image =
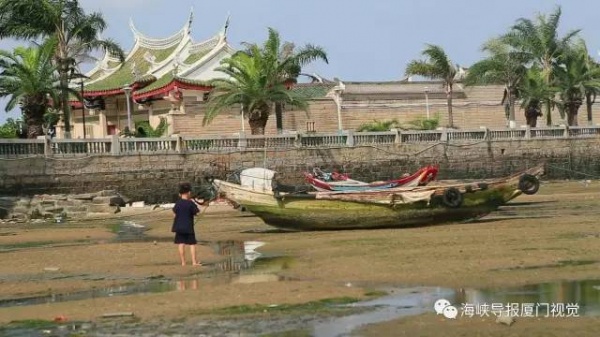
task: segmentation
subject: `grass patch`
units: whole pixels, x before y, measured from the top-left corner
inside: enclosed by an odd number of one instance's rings
[[[389,293],[385,291],[379,290],[367,290],[364,295],[367,297],[381,297],[389,295]]]
[[[0,252],[6,252],[15,250],[35,248],[51,247],[54,248],[59,247],[74,246],[86,244],[90,244],[92,242],[87,239],[80,239],[82,240],[66,241],[37,241],[23,242],[8,244],[0,245]]]
[[[47,320],[30,319],[32,320],[22,320],[12,321],[3,327],[7,328],[11,328],[32,329],[44,329],[51,328],[57,326],[57,323]]]
[[[273,333],[272,333],[261,335],[261,337],[311,337],[313,336],[311,332],[307,330],[301,329],[303,330],[292,330]]]
[[[267,305],[261,304],[245,305],[226,307],[214,310],[210,310],[196,311],[195,314],[202,315],[207,315],[228,316],[233,315],[238,316],[264,314],[275,314],[279,313],[283,314],[294,313],[324,313],[324,312],[328,313],[348,309],[343,307],[343,305],[355,303],[361,300],[361,299],[349,297],[340,297],[338,298],[332,298],[309,302],[305,303],[295,304]]]
[[[59,242],[53,241],[32,241],[30,242],[23,242],[8,244],[0,245],[0,250],[25,249],[23,248],[33,248],[46,246],[58,243]]]
[[[346,246],[359,245],[359,246],[366,245],[371,245],[375,246],[386,245],[390,243],[390,240],[386,238],[363,238],[359,239],[338,240],[331,242],[331,245],[342,245]]]
[[[493,269],[489,271],[503,271],[526,270],[530,270],[552,268],[573,267],[589,265],[598,263],[600,261],[596,260],[564,260],[562,261],[558,261],[557,263],[541,265],[521,266],[505,268],[497,269]]]
[[[121,230],[121,224],[117,223],[113,223],[115,224],[107,225],[107,226],[110,232],[114,234],[118,234]]]
[[[264,269],[272,267],[280,266],[281,270],[286,270],[291,268],[294,262],[294,258],[289,256],[278,256],[276,257],[263,257],[256,260],[253,266],[253,270],[260,269]]]

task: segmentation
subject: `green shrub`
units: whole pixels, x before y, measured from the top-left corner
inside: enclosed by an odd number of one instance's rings
[[[11,118],[8,118],[4,124],[0,125],[0,138],[17,138],[18,130],[18,121],[15,120]]]
[[[399,123],[396,118],[391,120],[384,121],[374,120],[373,122],[369,122],[361,125],[357,130],[359,132],[374,132],[389,131],[393,128],[397,128],[399,127]]]
[[[408,125],[404,127],[405,129],[412,130],[434,130],[438,128],[440,123],[440,119],[438,115],[433,118],[418,118],[408,122]]]

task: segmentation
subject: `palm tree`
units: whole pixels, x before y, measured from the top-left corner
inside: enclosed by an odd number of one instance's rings
[[[589,100],[588,95],[593,95],[600,90],[600,69],[597,67],[590,67],[589,54],[584,43],[580,42],[578,45],[563,54],[560,59],[560,64],[556,73],[557,85],[559,89],[559,98],[558,105],[561,113],[567,115],[567,121],[569,126],[578,126],[577,116],[579,108],[583,105],[585,99]]]
[[[507,112],[507,120],[510,127],[515,127],[515,103],[518,98],[518,87],[527,71],[526,64],[526,55],[520,52],[514,50],[500,39],[495,38],[484,44],[482,50],[489,53],[488,57],[474,64],[469,69],[465,81],[465,85],[490,84],[499,84],[504,85],[504,95],[503,99]]]
[[[20,39],[36,39],[54,37],[57,41],[54,55],[61,86],[61,106],[64,115],[65,131],[66,136],[70,137],[70,108],[68,102],[68,85],[72,74],[78,63],[88,56],[89,52],[100,49],[110,53],[124,60],[124,54],[121,48],[112,40],[99,38],[99,34],[106,30],[106,23],[101,13],[94,12],[87,15],[76,0],[0,0],[0,38],[10,37]]]
[[[452,109],[452,102],[453,86],[459,78],[458,77],[460,67],[452,63],[444,50],[440,46],[428,44],[424,51],[421,54],[427,58],[426,60],[414,60],[409,63],[406,70],[406,76],[416,75],[425,77],[429,79],[435,79],[442,80],[446,91],[449,123],[449,127],[454,128]]]
[[[203,125],[208,125],[220,112],[241,104],[245,119],[248,118],[252,135],[264,134],[266,125],[274,103],[285,103],[306,110],[308,106],[307,99],[292,90],[288,90],[285,84],[272,79],[276,74],[274,64],[275,60],[266,58],[259,48],[255,46],[249,51],[236,53],[231,57],[223,60],[217,71],[222,72],[226,77],[212,80],[207,83],[214,88],[208,103],[208,109],[203,120]]]
[[[297,50],[292,42],[281,42],[280,34],[274,28],[268,28],[268,38],[260,48],[257,44],[243,43],[246,48],[245,52],[252,56],[253,51],[259,50],[265,60],[272,60],[268,66],[274,68],[273,80],[279,83],[294,84],[301,73],[302,67],[314,61],[321,60],[328,64],[327,55],[323,48],[309,44]],[[275,103],[276,126],[279,134],[283,128],[283,104],[279,103]]]
[[[553,103],[548,101],[548,97],[552,97],[557,93],[558,89],[554,87],[547,85],[545,76],[541,68],[535,65],[528,69],[521,82],[516,93],[521,100],[521,106],[525,111],[525,115],[527,123],[530,127],[537,127],[537,118],[542,116],[542,106],[545,104],[551,104]]]
[[[50,40],[38,47],[17,47],[12,53],[7,51],[0,51],[0,87],[0,97],[10,97],[5,108],[7,112],[13,109],[18,105],[21,107],[25,123],[28,129],[27,134],[28,138],[35,138],[43,133],[44,118],[49,104],[49,97],[54,102],[58,102],[58,94],[61,90],[56,71],[56,66],[53,61],[56,44],[55,40]],[[76,95],[78,94],[68,88],[66,92],[72,92]]]
[[[551,86],[557,70],[558,60],[563,52],[568,48],[573,38],[576,37],[580,30],[573,30],[569,32],[563,37],[559,37],[558,29],[562,12],[561,7],[557,7],[554,12],[548,15],[539,14],[535,21],[520,17],[507,34],[503,36],[503,40],[517,50],[525,53],[530,63],[538,65],[540,68],[547,86]],[[544,97],[546,111],[547,123],[548,126],[552,125],[551,111],[552,107],[552,97]]]
[[[598,80],[600,71],[600,64],[593,59],[590,55],[586,44],[584,40],[580,39],[576,45],[576,50],[583,55],[581,55],[585,60],[585,66],[587,70],[586,75],[588,79]],[[600,93],[600,88],[592,86],[587,86],[585,93],[586,102],[587,118],[588,125],[593,125],[593,104],[595,103],[597,95]]]

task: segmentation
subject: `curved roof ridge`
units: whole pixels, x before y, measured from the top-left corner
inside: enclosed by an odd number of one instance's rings
[[[184,38],[191,33],[191,27],[193,20],[193,8],[192,6],[190,13],[189,19],[181,29],[172,35],[165,38],[154,38],[147,36],[138,30],[135,25],[132,18],[130,18],[130,28],[133,32],[136,43],[139,43],[143,47],[150,49],[165,49],[181,43]]]
[[[181,72],[177,74],[180,77],[185,77],[194,72],[201,65],[212,59],[218,55],[222,51],[228,51],[232,49],[227,42],[222,39],[220,39],[216,46],[210,50],[207,54],[203,56],[191,64],[189,64],[187,68],[182,70]]]
[[[210,38],[200,42],[196,43],[192,43],[189,49],[190,54],[192,54],[204,51],[207,49],[212,49],[216,47],[221,39],[220,33]]]

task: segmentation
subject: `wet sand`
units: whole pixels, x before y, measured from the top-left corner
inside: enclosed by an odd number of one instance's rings
[[[297,303],[340,297],[365,298],[365,293],[384,286],[405,286],[418,285],[453,288],[489,288],[567,280],[600,279],[600,232],[597,227],[600,205],[597,196],[600,191],[600,183],[595,181],[586,188],[580,181],[544,183],[537,195],[520,197],[503,210],[481,220],[467,223],[405,229],[310,232],[280,232],[262,223],[260,219],[224,206],[210,206],[198,224],[199,239],[210,241],[233,240],[266,242],[258,252],[293,257],[293,263],[275,273],[290,280],[284,281],[266,279],[256,283],[234,283],[236,276],[216,273],[209,267],[179,266],[170,228],[172,217],[169,211],[125,210],[121,215],[151,228],[145,234],[152,239],[146,242],[114,242],[114,226],[123,221],[118,218],[62,224],[0,225],[0,300],[18,297],[77,291],[128,284],[145,279],[195,277],[197,285],[178,291],[99,298],[60,303],[0,308],[0,323],[28,319],[51,319],[61,314],[72,320],[96,320],[105,312],[132,311],[145,322],[174,319],[199,320],[198,312],[206,313],[221,308],[241,305]],[[402,336],[399,331],[408,336],[512,336],[527,335],[562,336],[561,331],[571,331],[570,335],[586,336],[599,326],[597,318],[572,318],[548,321],[520,320],[510,328],[487,321],[470,320],[443,321],[436,315],[423,315],[364,327],[355,334],[369,336]],[[202,245],[197,248],[200,261],[211,264],[221,258],[208,246]],[[44,271],[49,267],[59,270]]]

